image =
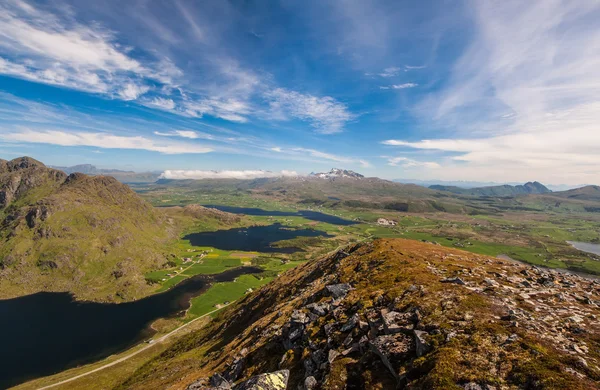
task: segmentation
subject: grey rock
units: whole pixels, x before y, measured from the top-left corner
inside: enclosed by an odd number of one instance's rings
[[[295,328],[292,330],[290,332],[288,336],[289,341],[293,341],[292,342],[301,337],[303,333],[303,330],[300,326],[299,328]]]
[[[464,390],[483,390],[481,386],[474,382],[469,382],[463,386]]]
[[[380,312],[386,334],[393,334],[401,332],[411,327],[409,326],[411,321],[412,315],[408,313],[399,313],[395,311],[388,311],[384,309]]]
[[[461,278],[457,277],[454,277],[450,278],[445,278],[440,281],[443,283],[450,283],[462,285],[466,285],[466,284]]]
[[[306,378],[304,382],[304,389],[307,390],[315,390],[318,385],[318,383],[314,376],[310,376]]]
[[[244,369],[245,359],[242,357],[239,358],[235,359],[224,375],[223,374],[224,378],[231,382],[235,381],[240,377]]]
[[[330,310],[331,305],[330,304],[325,302],[320,302],[322,303],[314,303],[304,306],[308,309],[313,313],[319,316],[325,316]]]
[[[395,334],[393,335],[389,335],[379,336],[374,339],[369,341],[369,346],[372,351],[379,356],[383,363],[394,377],[399,381],[400,377],[395,367],[395,362],[407,358],[413,348],[411,339],[403,334]]]
[[[306,324],[310,322],[310,320],[306,313],[303,312],[299,310],[294,310],[294,311],[291,316],[291,322],[299,324]]]
[[[271,373],[267,373],[255,376],[233,387],[234,390],[284,390],[287,388],[287,384],[289,377],[289,370],[282,370]]]
[[[359,322],[359,318],[358,314],[355,313],[352,317],[350,317],[346,323],[342,326],[341,331],[342,332],[346,332],[353,329]]]
[[[329,364],[333,363],[333,361],[341,354],[335,350],[331,349],[328,354],[328,360]]]
[[[430,347],[426,340],[425,340],[424,336],[428,333],[424,331],[415,330],[414,332],[415,346],[417,357],[420,357],[427,353],[430,349]]]
[[[317,350],[311,354],[311,359],[315,364],[319,366],[326,361],[326,353],[322,350]]]
[[[209,381],[210,387],[206,387],[209,388],[221,390],[231,389],[231,383],[218,373],[214,373],[210,378]],[[197,387],[193,389],[202,389],[202,387]],[[189,386],[188,389],[190,388]]]
[[[323,328],[325,332],[328,337],[333,334],[337,324],[335,323],[328,323],[323,326]]]
[[[352,288],[349,284],[345,283],[340,284],[330,285],[326,286],[326,289],[330,295],[334,297],[335,299],[339,299],[345,297]]]
[[[305,370],[305,376],[309,376],[314,375],[317,369],[318,365],[310,359],[306,359],[303,361],[303,365]]]

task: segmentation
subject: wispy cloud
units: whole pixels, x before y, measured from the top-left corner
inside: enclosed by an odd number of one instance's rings
[[[250,106],[247,102],[231,98],[228,99],[204,99],[196,101],[185,101],[183,104],[183,113],[193,117],[201,117],[204,115],[209,115],[230,121],[244,123],[248,121],[247,117],[251,112]]]
[[[289,115],[296,118],[310,122],[317,132],[324,134],[330,134],[342,132],[345,124],[354,119],[356,115],[352,114],[346,105],[329,96],[321,97],[300,93],[280,88],[277,88],[265,94],[270,104],[272,111],[284,116]]]
[[[380,89],[386,90],[391,89],[402,89],[413,88],[418,86],[418,84],[414,83],[406,83],[402,84],[398,84],[387,86],[380,86]]]
[[[179,137],[191,139],[204,139],[213,140],[216,138],[209,134],[202,132],[195,131],[189,130],[175,130],[168,132],[163,132],[155,131],[154,134],[156,135],[170,137]]]
[[[600,33],[595,22],[600,16],[600,3],[593,1],[572,2],[565,0],[543,1],[472,2],[475,29],[471,44],[454,66],[446,88],[431,95],[418,106],[416,111],[426,126],[448,132],[447,137],[419,141],[389,140],[386,144],[449,153],[455,166],[445,167],[448,174],[473,175],[501,180],[527,176],[554,182],[558,180],[571,183],[600,181],[600,177],[593,167],[600,165],[600,140],[597,135],[600,121],[600,98],[597,92],[600,85],[600,50],[591,49],[600,47]]]
[[[367,160],[359,158],[338,155],[317,150],[309,148],[295,147],[288,148],[278,147],[271,147],[269,150],[285,156],[292,159],[305,158],[311,159],[316,162],[333,162],[346,165],[353,165],[360,166],[364,168],[370,168],[372,165]]]
[[[401,68],[397,67],[389,67],[385,69],[380,73],[378,75],[385,78],[393,77],[398,75],[402,70]]]
[[[85,146],[106,149],[129,149],[153,151],[165,154],[190,154],[207,153],[214,150],[208,147],[194,144],[156,140],[141,136],[124,136],[105,133],[77,132],[79,131],[70,132],[55,130],[44,130],[22,129],[0,134],[0,140],[12,142],[35,143],[39,143],[63,146]]]
[[[161,174],[161,178],[179,180],[191,179],[195,180],[206,179],[233,179],[244,180],[260,178],[285,177],[294,177],[299,176],[297,172],[284,170],[279,172],[275,172],[262,170],[225,170],[221,171],[203,170],[166,170]]]
[[[436,169],[441,167],[439,163],[430,161],[420,161],[401,156],[397,157],[383,156],[381,157],[387,159],[387,164],[390,166],[400,166],[404,168],[409,168],[420,167],[432,169]]]
[[[98,25],[84,25],[74,20],[70,14],[64,11],[60,14],[43,11],[22,0],[10,0],[0,4],[0,53],[0,73],[22,78],[37,82],[63,86],[84,91],[106,94],[126,100],[135,100],[150,89],[148,82],[168,82],[177,71],[173,65],[157,70],[142,64],[128,55],[129,49],[118,44],[113,32]]]
[[[175,109],[176,105],[176,104],[173,99],[168,98],[156,97],[150,100],[139,102],[142,104],[146,106],[153,107],[168,111],[173,110]]]

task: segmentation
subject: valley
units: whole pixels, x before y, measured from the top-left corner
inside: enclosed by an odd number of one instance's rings
[[[131,284],[120,285],[122,276],[104,279],[102,295],[87,287],[84,293],[75,285],[47,284],[38,291],[56,291],[0,300],[0,308],[14,319],[11,329],[3,328],[3,334],[15,335],[26,320],[41,323],[48,329],[62,329],[52,339],[52,343],[71,344],[75,336],[93,340],[85,349],[65,350],[62,358],[39,355],[39,363],[21,364],[31,350],[54,351],[59,347],[25,335],[2,341],[13,358],[4,363],[12,385],[34,378],[18,388],[35,388],[36,383],[52,384],[55,378],[65,378],[63,371],[83,374],[81,379],[65,382],[64,389],[82,381],[92,389],[95,377],[105,378],[116,369],[111,366],[88,375],[93,368],[139,349],[141,341],[158,340],[187,324],[214,317],[268,285],[298,268],[349,247],[374,240],[403,238],[452,251],[457,249],[492,258],[503,258],[544,267],[565,269],[586,274],[600,274],[600,256],[573,246],[569,242],[593,243],[600,241],[600,214],[587,211],[595,201],[586,189],[584,197],[563,197],[561,193],[522,194],[511,196],[469,196],[356,176],[345,171],[343,178],[328,175],[299,179],[164,181],[130,184],[140,202],[155,214],[167,233],[163,241],[156,241],[157,236],[148,235],[163,260],[127,270],[128,276],[144,286],[131,295]],[[151,359],[182,336],[177,333],[172,340],[164,340],[132,358],[122,380]],[[58,281],[65,272],[64,265],[58,261],[55,268],[44,269],[38,265],[41,280],[51,277]],[[146,243],[131,241],[125,254],[128,264],[145,256],[130,249],[148,247]],[[33,309],[22,312],[38,314],[21,318],[11,307],[27,308],[30,300]],[[51,248],[57,235],[51,235],[33,241],[51,240],[40,248]],[[29,229],[44,230],[52,220],[42,220]],[[79,332],[74,333],[61,326],[65,317]],[[10,343],[23,338],[30,340],[31,347]],[[22,203],[40,204],[37,194]],[[44,298],[46,311],[34,312]],[[108,264],[92,266],[100,273]],[[4,274],[16,272],[13,268],[4,266]],[[86,233],[86,229],[86,224],[79,227],[78,234]],[[99,327],[103,328],[103,337],[95,337]],[[114,186],[100,175],[95,179]],[[94,314],[76,314],[83,308]],[[19,227],[19,238],[28,230]],[[12,368],[11,364],[24,368],[20,371]],[[105,295],[114,287],[115,295]],[[78,175],[76,180],[90,180]],[[25,354],[19,359],[16,350]],[[59,244],[54,251],[64,250]],[[116,266],[124,269],[122,261]]]

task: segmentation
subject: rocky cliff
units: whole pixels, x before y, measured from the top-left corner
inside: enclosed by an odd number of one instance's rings
[[[596,318],[600,313],[600,284],[597,280],[524,265],[414,241],[396,239],[358,245],[288,271],[273,282],[226,309],[206,328],[186,336],[158,357],[144,366],[122,385],[122,389],[168,388],[173,389],[243,388],[290,389],[387,389],[400,388],[423,389],[597,389],[600,382],[600,326]],[[253,386],[261,378],[273,379],[268,386]]]
[[[71,291],[81,298],[99,300],[127,300],[147,294],[151,290],[142,274],[167,262],[165,247],[166,242],[174,238],[173,228],[164,214],[157,211],[133,192],[130,188],[111,177],[101,176],[90,177],[80,173],[66,174],[27,157],[0,162],[0,298],[7,298],[39,291]]]

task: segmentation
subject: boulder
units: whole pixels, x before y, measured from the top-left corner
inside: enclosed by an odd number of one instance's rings
[[[233,387],[234,390],[286,390],[289,377],[289,370],[281,370],[271,373],[261,374],[253,377]]]
[[[457,277],[454,277],[450,278],[445,278],[440,281],[443,283],[450,283],[462,285],[466,285],[466,284],[461,278]]]
[[[336,299],[344,298],[352,288],[349,284],[345,283],[340,284],[330,285],[326,286],[326,289],[331,296]]]
[[[313,313],[321,317],[326,315],[330,310],[331,306],[331,304],[324,302],[320,302],[322,303],[312,303],[305,306],[308,309]]]
[[[342,331],[340,332],[346,332],[353,329],[353,328],[357,326],[359,322],[359,318],[358,314],[355,313],[342,327],[340,330]]]
[[[413,349],[413,342],[409,337],[401,333],[398,334],[379,336],[374,339],[369,341],[369,346],[372,351],[377,354],[393,376],[399,381],[400,377],[396,368],[399,367],[399,362],[409,357]]]
[[[314,376],[310,376],[306,378],[304,382],[304,389],[307,390],[313,390],[317,388],[318,384],[318,383]]]
[[[414,333],[415,346],[417,357],[420,357],[427,353],[430,349],[430,345],[427,342],[424,337],[428,334],[424,331],[415,330]]]

